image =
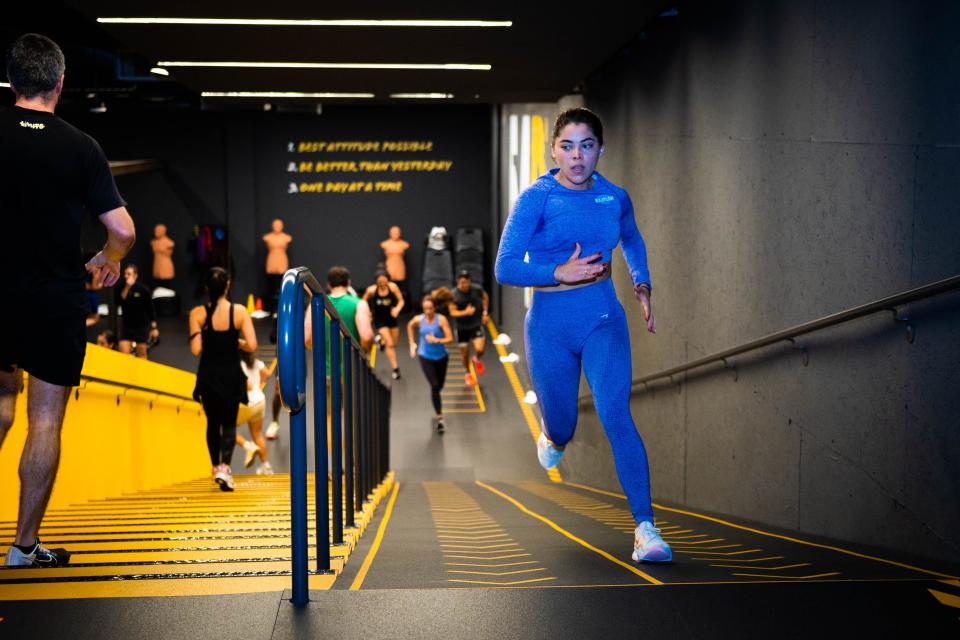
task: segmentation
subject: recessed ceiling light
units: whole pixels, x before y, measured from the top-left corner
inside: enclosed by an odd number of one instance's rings
[[[461,64],[457,63],[441,64],[404,64],[382,63],[315,63],[293,62],[253,62],[231,61],[161,61],[156,64],[162,67],[198,67],[221,68],[279,68],[302,69],[370,69],[393,70],[454,70],[487,71],[491,70],[492,66],[488,64]]]
[[[376,94],[370,93],[344,93],[322,92],[282,92],[260,91],[235,91],[223,92],[205,91],[201,93],[201,97],[244,98],[374,98]]]
[[[334,20],[258,19],[214,18],[135,17],[134,17],[99,17],[96,22],[106,24],[140,24],[185,25],[245,26],[356,27],[465,27],[469,28],[480,27],[512,27],[512,21],[458,20],[366,20],[356,19]]]
[[[391,98],[408,99],[449,99],[454,98],[454,94],[440,93],[396,93],[390,95]]]
[[[161,67],[151,67],[150,72],[156,75],[169,76],[170,74],[168,70]]]

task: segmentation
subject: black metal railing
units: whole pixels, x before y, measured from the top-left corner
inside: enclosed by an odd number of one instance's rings
[[[788,342],[798,349],[804,350],[793,342],[797,337],[866,316],[881,312],[891,312],[895,322],[905,325],[908,341],[913,342],[913,328],[908,317],[900,313],[897,308],[909,303],[960,289],[960,275],[958,275],[833,314],[762,337],[739,346],[722,351],[673,367],[635,378],[632,382],[634,389],[644,386],[655,380],[667,378],[715,363],[727,363],[728,359],[760,348],[783,342]]]
[[[330,545],[343,543],[344,527],[355,527],[355,514],[386,475],[389,467],[389,423],[390,389],[376,377],[362,348],[342,324],[341,319],[316,279],[305,266],[287,271],[282,280],[278,316],[278,361],[281,398],[290,415],[291,514],[293,604],[305,604],[308,600],[306,393],[306,351],[304,342],[305,292],[311,293],[310,312],[313,340],[313,382],[317,573],[330,572]],[[326,316],[330,321],[330,399],[328,404],[324,375],[327,357]],[[330,442],[327,441],[327,417],[330,421]],[[328,471],[332,488],[328,493]],[[327,469],[329,452],[332,469]]]

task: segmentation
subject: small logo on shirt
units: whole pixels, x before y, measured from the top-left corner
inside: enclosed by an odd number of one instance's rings
[[[596,203],[604,204],[612,202],[615,200],[614,196],[609,194],[605,195],[600,195],[595,198]]]
[[[45,128],[45,124],[41,123],[33,123],[25,121],[20,121],[20,126],[25,128],[29,128],[37,130],[41,130]]]

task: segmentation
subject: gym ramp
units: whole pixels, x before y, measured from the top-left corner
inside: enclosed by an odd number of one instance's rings
[[[674,562],[666,565],[635,564],[630,559],[633,525],[624,497],[618,493],[562,480],[562,468],[550,476],[537,464],[533,439],[537,408],[521,402],[524,390],[518,366],[501,362],[491,344],[479,388],[465,385],[455,349],[451,354],[446,433],[438,435],[430,422],[429,389],[413,360],[402,358],[403,380],[393,383],[391,458],[396,480],[382,486],[379,505],[335,580],[312,575],[310,603],[300,609],[289,604],[288,519],[284,479],[240,478],[236,494],[221,497],[209,481],[54,513],[44,524],[44,540],[77,549],[78,578],[170,571],[176,578],[118,579],[117,583],[183,585],[182,596],[0,601],[0,633],[11,637],[356,638],[592,638],[656,636],[667,638],[948,638],[960,631],[960,570],[884,550],[870,549],[668,504],[655,504],[657,523],[674,549]],[[194,583],[243,582],[264,592],[198,596]],[[60,576],[37,570],[24,579],[32,590],[63,580]],[[150,512],[192,502],[197,514],[162,513],[162,520],[148,520]],[[98,517],[110,521],[90,536],[92,527],[67,529]],[[207,551],[192,550],[194,561],[177,564],[181,553],[209,545]],[[191,519],[201,513],[222,523],[223,528]],[[181,536],[191,526],[195,540],[155,539]],[[201,570],[235,575],[186,577]],[[454,414],[456,400],[469,409]]]

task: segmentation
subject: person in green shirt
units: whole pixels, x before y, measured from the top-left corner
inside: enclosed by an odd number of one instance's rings
[[[360,338],[356,323],[356,313],[360,299],[352,290],[349,270],[345,267],[337,265],[330,268],[327,274],[327,297],[336,310],[341,319],[341,323],[359,343]],[[306,346],[312,349],[312,321],[309,307],[306,311],[304,333]],[[326,373],[329,385],[330,367],[330,321],[328,316],[325,320],[326,328]]]

